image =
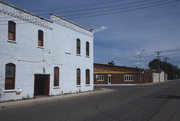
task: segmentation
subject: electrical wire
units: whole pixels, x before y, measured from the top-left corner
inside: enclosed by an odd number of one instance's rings
[[[124,6],[132,4],[142,3],[143,2],[147,2],[147,0],[142,0],[140,1],[130,2],[117,4],[113,5],[104,6],[100,7],[95,7],[82,9],[67,11],[61,11],[61,15],[62,14],[66,13],[64,14],[72,13],[74,13],[77,12],[75,13],[79,12],[90,11],[94,10],[92,11],[102,9],[113,8],[117,6],[118,8],[121,4],[121,7],[123,5]]]
[[[101,14],[105,13],[114,12],[121,10],[122,10],[126,9],[124,10],[129,9],[136,8],[136,7],[149,5],[153,4],[152,5],[154,4],[161,3],[165,0],[162,0],[158,1],[150,3],[140,4],[133,6],[123,7],[119,8],[115,8],[108,10],[104,10],[92,12],[88,12],[79,14],[73,14],[66,16],[66,15],[63,17],[67,17],[71,16],[69,17],[76,16],[81,16],[89,14],[93,14],[98,13],[100,12]]]
[[[139,7],[131,9],[133,8],[129,9],[123,10],[121,10],[122,8],[117,11],[114,11],[101,14],[98,14],[86,16],[74,17],[68,17],[71,19],[77,19],[86,18],[98,16],[108,15],[113,14],[117,14],[125,12],[133,11],[143,9],[154,7],[158,6],[172,3],[177,2],[180,0],[176,0],[168,2],[164,2],[160,1],[163,2],[158,4],[152,5],[146,4],[150,6]],[[7,22],[5,21],[0,21],[1,22]],[[27,23],[29,22],[25,22],[23,23]],[[16,24],[20,24],[22,23],[18,23]],[[2,24],[0,24],[0,25],[4,25]],[[21,21],[23,20],[18,20]],[[17,19],[16,21],[18,21]]]
[[[54,10],[59,10],[60,9],[61,10],[71,8],[69,9],[82,7],[89,6],[102,5],[110,3],[113,3],[122,2],[122,0],[112,0],[110,1],[100,2],[88,4],[84,4],[78,5],[68,6],[60,8],[59,7],[57,8],[46,9],[42,10],[43,9],[40,10],[36,10],[31,12],[40,12]]]
[[[77,14],[78,10],[80,12],[84,11],[83,12],[91,10],[93,10],[93,11],[97,9],[97,10],[101,9],[114,8],[116,6],[122,5],[126,6],[127,5],[140,3],[145,2],[147,2],[147,0],[143,0],[139,1],[131,2],[120,4],[116,5],[118,4],[110,6],[108,6],[99,7],[93,8],[89,7],[91,8],[82,9],[71,11],[65,12],[65,14],[68,13],[66,14],[76,12]],[[37,14],[40,16],[49,15],[49,13],[43,13],[41,14]],[[64,13],[63,11],[62,13]],[[3,17],[2,16],[2,18],[3,18]],[[5,18],[5,17],[4,16],[4,18]]]
[[[118,14],[126,12],[135,11],[143,9],[155,7],[160,6],[167,4],[169,4],[174,3],[179,1],[180,0],[176,0],[174,1],[168,2],[154,5],[143,7],[136,8],[132,9],[124,10],[120,10],[115,12],[111,12],[100,14],[86,16],[78,17],[71,17],[73,18],[69,17],[68,19],[80,19],[94,17],[98,16],[102,16],[114,14]]]

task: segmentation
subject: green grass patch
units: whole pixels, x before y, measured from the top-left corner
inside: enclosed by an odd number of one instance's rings
[[[103,88],[96,87],[95,86],[93,91],[101,91],[102,89]]]

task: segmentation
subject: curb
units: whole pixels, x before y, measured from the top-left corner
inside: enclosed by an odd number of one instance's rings
[[[164,82],[150,83],[136,84],[94,84],[95,87],[111,87],[116,86],[123,87],[123,86],[127,87],[130,86],[128,87],[135,86],[146,86],[159,84],[166,83],[173,81],[175,80],[169,80]]]

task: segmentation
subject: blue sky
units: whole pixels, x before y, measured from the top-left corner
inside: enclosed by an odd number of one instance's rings
[[[176,0],[165,0],[167,1],[159,0],[108,0],[45,0],[4,0],[19,7],[31,11],[37,14],[47,14],[41,16],[48,17],[47,13],[56,13],[61,16],[65,16],[70,15],[70,17],[66,17],[70,20],[85,27],[95,29],[94,40],[94,61],[98,63],[106,63],[112,60],[118,65],[125,66],[130,66],[134,67],[138,66],[139,62],[138,53],[144,49],[145,49],[142,55],[142,66],[145,67],[149,61],[155,58],[155,54],[154,51],[166,51],[166,52],[161,53],[162,57],[160,58],[164,61],[164,57],[169,57],[168,61],[179,66],[180,67],[180,16],[180,1],[160,6],[137,10],[133,10],[128,12],[123,12],[101,16],[97,16],[85,18],[81,18],[77,15],[85,13],[92,13],[84,16],[94,15],[93,12],[96,14],[101,14],[103,10],[115,9],[121,7],[129,7],[123,5],[125,4],[139,1],[139,4],[149,4],[149,2],[170,2]],[[177,49],[176,51],[167,51],[165,50],[172,50]],[[106,7],[111,5],[116,7]],[[72,11],[78,11],[73,13]],[[139,5],[137,4],[131,4],[134,5]],[[71,13],[67,12],[71,11]]]

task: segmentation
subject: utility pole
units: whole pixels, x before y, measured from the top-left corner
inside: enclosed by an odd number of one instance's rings
[[[168,62],[167,64],[168,61],[166,61],[170,58],[166,57],[165,56],[166,68],[166,82],[168,77],[168,71],[167,66]]]
[[[142,49],[139,54],[139,63],[140,75],[140,83],[142,83],[142,78],[141,65],[141,61],[142,55],[145,50],[146,49]]]
[[[158,62],[159,60],[158,67],[159,79],[159,84],[160,82],[160,53],[162,53],[162,51],[155,51],[156,55],[157,53]]]
[[[142,80],[141,77],[141,60],[142,56],[140,52],[139,57],[139,63],[140,75],[140,84]]]

